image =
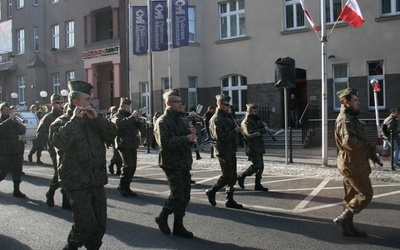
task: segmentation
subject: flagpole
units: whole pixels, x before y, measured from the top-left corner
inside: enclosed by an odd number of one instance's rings
[[[131,4],[128,0],[128,18],[127,22],[128,26],[128,38],[127,36],[128,44],[127,48],[128,56],[128,83],[129,99],[132,100],[132,76],[131,65],[132,65],[131,61],[132,57],[131,52],[131,48],[133,41],[131,41],[132,37],[133,29],[132,16],[131,5]]]
[[[167,22],[168,26],[167,28],[168,32],[168,78],[169,86],[170,90],[172,88],[171,69],[171,63],[172,45],[172,21],[171,23],[172,17],[172,5],[171,0],[167,0],[168,16]]]
[[[150,116],[152,115],[152,106],[153,108],[152,101],[152,96],[153,76],[153,63],[152,56],[151,31],[151,0],[147,0],[147,5],[148,19],[147,17],[148,23],[148,78],[149,98],[149,108],[148,108]]]
[[[322,71],[321,75],[322,87],[322,92],[321,96],[322,102],[322,111],[321,109],[322,117],[322,165],[327,167],[327,149],[328,135],[327,131],[328,127],[327,110],[327,42],[326,31],[325,4],[325,0],[321,0],[321,61]]]

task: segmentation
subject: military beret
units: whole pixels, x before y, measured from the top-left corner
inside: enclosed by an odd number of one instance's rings
[[[120,105],[130,105],[132,102],[128,99],[130,98],[125,97],[121,97],[120,100]]]
[[[8,102],[4,102],[0,104],[0,110],[2,110],[2,109],[7,107],[10,108],[10,104]]]
[[[178,89],[168,89],[163,95],[163,97],[165,100],[170,96],[180,96],[180,93]]]
[[[347,89],[343,89],[337,92],[336,94],[341,101],[342,101],[347,97],[351,95],[355,95],[358,96],[358,91],[357,89],[349,88],[345,88]]]
[[[256,109],[258,108],[258,105],[253,103],[248,103],[250,104],[246,104],[247,110]]]
[[[85,93],[89,95],[91,95],[93,91],[94,87],[90,84],[84,81],[77,80],[73,80],[73,81],[68,82],[68,89],[71,91],[77,91]]]
[[[217,102],[225,101],[230,102],[231,98],[230,96],[223,94],[218,94],[220,95],[216,95],[216,98]]]
[[[58,94],[52,94],[50,98],[51,102],[57,101],[61,101],[62,96]]]

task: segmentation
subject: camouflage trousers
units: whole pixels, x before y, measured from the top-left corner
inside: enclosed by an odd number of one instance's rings
[[[226,192],[228,193],[233,192],[233,186],[235,185],[237,178],[237,163],[236,154],[229,154],[227,155],[218,155],[217,157],[220,164],[220,169],[221,167],[222,174],[214,185],[213,189],[217,189],[217,190],[225,186],[226,186]]]
[[[99,249],[102,244],[102,239],[106,231],[107,209],[106,197],[104,187],[99,187],[82,190],[68,191],[68,196],[72,209],[74,219],[74,223],[68,237],[68,243],[73,246],[78,247],[84,246],[88,249]]]
[[[17,153],[13,154],[4,154],[0,155],[0,181],[4,180],[4,179],[9,172],[13,173],[12,174],[13,179],[13,183],[21,183],[22,165],[23,158],[22,157],[20,153]]]
[[[168,198],[165,202],[163,207],[163,211],[167,212],[169,214],[174,213],[175,216],[180,217],[184,217],[186,208],[190,200],[191,185],[190,181],[191,179],[190,170],[182,170],[164,169],[164,172],[167,178],[169,185],[170,190],[170,194]]]
[[[264,165],[263,154],[259,154],[257,155],[250,155],[248,156],[249,160],[253,163],[242,173],[245,174],[247,176],[252,176],[250,175],[256,174],[256,178],[257,180],[261,180],[264,168]]]
[[[344,189],[344,196],[343,201],[345,208],[351,211],[355,214],[359,213],[362,210],[368,206],[371,201],[373,197],[373,190],[369,175],[365,174],[361,174],[354,177],[344,177],[343,181]]]
[[[137,164],[137,149],[135,148],[118,148],[119,153],[121,157],[122,161],[121,181],[128,182],[126,183],[131,183],[132,180],[136,170]]]

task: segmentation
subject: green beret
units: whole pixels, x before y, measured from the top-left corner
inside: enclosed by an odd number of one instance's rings
[[[57,101],[61,101],[62,96],[58,94],[52,94],[50,98],[51,102]]]
[[[4,102],[0,104],[0,110],[3,110],[1,109],[8,107],[6,108],[10,108],[10,104],[8,102]]]
[[[218,94],[220,95],[216,95],[216,98],[217,102],[226,101],[226,102],[230,102],[231,98],[230,96],[223,94]]]
[[[347,89],[343,89],[337,92],[336,94],[340,100],[341,101],[343,101],[347,97],[351,95],[359,96],[358,95],[358,91],[357,89],[349,88],[345,88]]]
[[[68,89],[71,91],[77,91],[85,93],[89,95],[91,95],[93,91],[94,87],[90,84],[84,81],[74,80],[69,82],[68,83]]]
[[[170,96],[180,96],[180,93],[178,89],[168,89],[163,95],[164,100],[165,100]]]
[[[130,105],[132,102],[128,99],[130,98],[125,97],[121,97],[120,100],[120,105]]]
[[[253,103],[248,103],[250,104],[246,104],[247,110],[250,111],[252,109],[257,109],[258,107],[258,105]]]

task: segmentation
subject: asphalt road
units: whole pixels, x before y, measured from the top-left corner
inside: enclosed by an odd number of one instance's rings
[[[331,220],[342,211],[341,202],[343,188],[340,180],[330,178],[267,174],[262,177],[263,185],[269,188],[270,192],[253,191],[254,177],[246,177],[246,189],[242,190],[237,186],[234,199],[245,206],[243,210],[226,209],[224,205],[225,195],[222,189],[217,195],[217,206],[212,208],[203,192],[214,183],[221,173],[218,169],[197,168],[192,171],[193,179],[197,182],[192,187],[191,201],[187,209],[187,214],[184,218],[185,227],[194,233],[195,239],[186,239],[164,235],[159,230],[154,220],[169,193],[167,182],[161,169],[152,162],[140,162],[131,188],[140,195],[134,198],[123,198],[116,189],[120,179],[116,176],[110,175],[106,189],[108,200],[108,217],[107,232],[103,239],[102,249],[396,249],[400,248],[400,218],[399,214],[400,202],[400,183],[373,182],[375,195],[369,207],[360,214],[355,216],[354,222],[359,228],[368,232],[369,236],[365,238],[351,238],[343,237],[339,229]],[[0,185],[0,249],[61,249],[65,244],[73,219],[71,212],[61,209],[61,193],[57,192],[55,198],[56,206],[50,209],[45,202],[45,195],[52,176],[52,168],[46,151],[42,159],[46,164],[42,166],[24,161],[25,174],[20,189],[28,196],[27,200],[12,197],[12,182],[10,174]],[[169,221],[172,228],[172,215]],[[140,151],[139,156],[146,152]]]

